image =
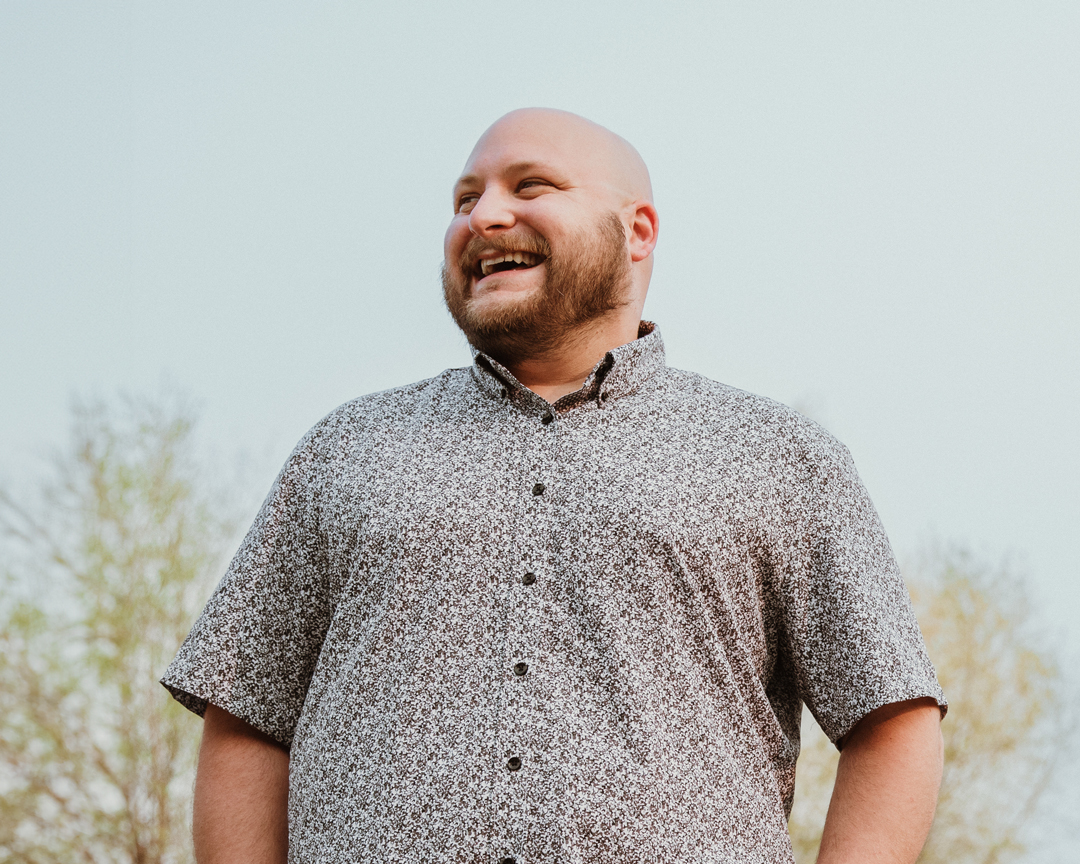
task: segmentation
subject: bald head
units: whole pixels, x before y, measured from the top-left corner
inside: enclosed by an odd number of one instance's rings
[[[648,170],[638,151],[625,139],[593,121],[567,111],[545,108],[525,108],[510,112],[499,119],[481,136],[470,155],[466,170],[483,154],[493,148],[511,147],[532,147],[539,151],[547,151],[562,164],[575,166],[587,180],[604,189],[612,196],[612,204],[616,209],[636,200],[652,201],[652,188]]]
[[[634,340],[650,279],[658,225],[648,171],[637,151],[625,140],[597,124],[569,112],[536,108],[513,111],[496,121],[478,140],[454,189],[454,214],[444,240],[444,293],[451,313],[475,346],[504,362],[559,351],[585,334],[610,347]]]
[[[588,209],[613,214],[623,223],[634,270],[635,293],[643,299],[652,272],[652,252],[659,227],[648,169],[636,149],[626,140],[598,124],[571,112],[545,108],[524,108],[507,113],[488,128],[475,145],[454,190],[455,215],[469,214],[469,229],[479,237],[490,231],[509,230],[527,210],[553,217],[558,208],[566,225]]]

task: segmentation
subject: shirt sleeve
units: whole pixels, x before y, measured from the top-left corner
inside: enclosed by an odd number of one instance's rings
[[[780,558],[785,636],[800,696],[834,744],[868,713],[884,705],[924,697],[934,698],[944,713],[948,705],[928,656],[907,589],[880,520],[859,478],[847,449],[818,428],[801,453],[799,472],[781,519],[785,535]]]
[[[334,609],[325,536],[320,527],[317,490],[323,461],[318,453],[318,433],[314,430],[300,442],[281,471],[254,522],[224,576],[160,681],[182,705],[202,716],[209,701],[289,746]]]

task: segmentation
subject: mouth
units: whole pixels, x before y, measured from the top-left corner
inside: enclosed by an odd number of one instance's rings
[[[520,251],[512,251],[480,257],[474,269],[474,274],[478,280],[497,273],[526,270],[537,266],[545,260],[544,256],[530,252]]]

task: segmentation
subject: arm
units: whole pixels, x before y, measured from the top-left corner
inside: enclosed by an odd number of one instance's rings
[[[287,816],[289,754],[281,744],[238,718],[211,704],[206,709],[195,787],[193,829],[196,860],[203,864],[285,864],[288,845]]]
[[[943,749],[940,727],[941,712],[933,699],[916,699],[884,706],[865,716],[842,741],[841,755],[818,858],[819,864],[914,864],[922,848],[933,820],[942,773]]]

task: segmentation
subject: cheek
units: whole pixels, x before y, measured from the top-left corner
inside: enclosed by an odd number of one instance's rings
[[[451,222],[444,237],[444,260],[448,263],[458,261],[470,237],[467,220],[465,217],[457,216]]]

